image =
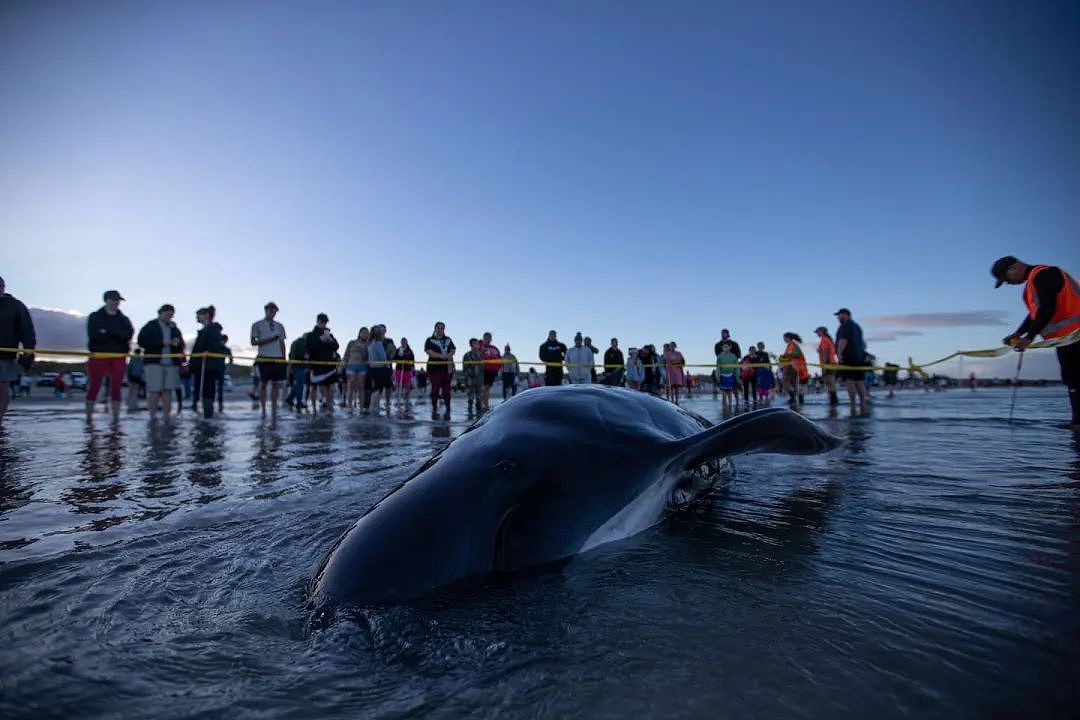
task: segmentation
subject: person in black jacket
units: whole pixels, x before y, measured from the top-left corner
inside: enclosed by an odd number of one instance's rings
[[[557,334],[555,330],[550,330],[547,341],[539,347],[539,358],[546,364],[545,379],[545,386],[558,386],[562,384],[563,376],[563,365],[568,347],[563,343],[557,340]]]
[[[184,340],[180,331],[173,321],[175,310],[171,304],[163,304],[158,311],[157,318],[146,323],[140,330],[137,337],[137,343],[144,351],[144,378],[147,390],[147,402],[151,419],[155,418],[159,403],[164,417],[170,416],[172,395],[180,386],[179,367],[183,361]]]
[[[89,358],[87,364],[88,381],[86,399],[86,411],[88,416],[92,414],[97,395],[104,380],[108,376],[112,414],[118,417],[120,410],[122,385],[127,359],[134,330],[130,321],[119,309],[119,303],[124,299],[117,290],[108,290],[103,295],[104,306],[88,316],[87,322]]]
[[[624,382],[625,366],[624,357],[622,351],[618,348],[618,338],[611,338],[611,343],[609,348],[605,351],[604,360],[605,384],[616,386],[623,386]]]
[[[331,413],[333,409],[333,391],[337,373],[337,366],[333,363],[339,344],[327,326],[329,317],[324,313],[318,313],[316,326],[305,336],[309,362],[311,366],[311,382],[313,386],[322,388],[326,410]],[[317,402],[313,402],[313,410],[317,408]]]
[[[10,383],[29,371],[34,358],[32,350],[36,347],[36,335],[32,320],[25,305],[6,292],[5,281],[0,277],[0,348],[11,348],[0,352],[0,424],[10,402]],[[20,355],[13,350],[21,346],[23,351]]]
[[[191,354],[192,365],[199,368],[199,394],[201,398],[204,417],[209,418],[214,414],[214,398],[217,381],[223,376],[225,365],[225,347],[221,325],[214,321],[215,309],[213,305],[199,309],[196,313],[196,319],[202,326],[197,335]]]

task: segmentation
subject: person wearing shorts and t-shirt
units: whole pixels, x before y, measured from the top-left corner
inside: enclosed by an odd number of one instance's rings
[[[104,306],[89,315],[87,320],[88,346],[91,355],[87,363],[87,376],[86,411],[88,416],[92,414],[97,395],[104,380],[108,377],[112,414],[117,417],[120,411],[123,378],[134,329],[130,321],[119,309],[119,305],[124,299],[117,290],[109,290],[103,294]]]
[[[865,406],[869,398],[864,380],[866,371],[860,368],[866,361],[866,349],[861,328],[851,317],[851,310],[842,308],[834,314],[840,322],[836,335],[836,353],[841,366],[853,366],[853,369],[842,369],[838,371],[839,377],[845,381],[850,403],[854,404],[857,398],[861,406]]]
[[[263,319],[253,323],[251,330],[251,344],[258,349],[256,362],[259,372],[260,381],[259,388],[259,402],[263,415],[266,411],[266,402],[267,384],[271,387],[271,409],[276,412],[282,382],[286,379],[287,368],[285,339],[287,335],[282,324],[274,321],[279,307],[273,302],[268,302],[264,307],[265,315]]]

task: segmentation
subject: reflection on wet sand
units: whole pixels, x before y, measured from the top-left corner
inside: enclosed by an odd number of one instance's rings
[[[255,451],[251,460],[251,482],[255,485],[262,485],[278,481],[284,477],[284,466],[288,459],[288,453],[283,449],[285,445],[284,441],[278,430],[276,421],[272,421],[262,425],[255,430]]]
[[[82,470],[91,480],[100,481],[116,475],[124,468],[126,445],[126,435],[121,426],[115,424],[104,428],[97,428],[88,424],[84,430],[85,437],[81,463]]]
[[[744,550],[753,557],[755,566],[763,559],[781,561],[816,553],[820,548],[820,540],[824,535],[829,515],[838,505],[844,493],[844,485],[836,481],[827,481],[815,487],[800,487],[777,499],[762,501],[745,500],[734,506],[728,505],[731,498],[730,487],[721,488],[701,502],[671,514],[667,529],[670,534],[692,537],[694,552],[706,554],[737,549]]]
[[[225,426],[217,422],[199,419],[196,423],[191,435],[190,460],[187,477],[192,484],[204,487],[215,487],[221,484],[222,480],[221,464],[225,457],[224,446]],[[215,499],[212,497],[205,497],[200,500],[206,502]]]
[[[171,423],[152,423],[147,427],[146,440],[146,450],[138,465],[143,497],[149,498],[159,498],[173,496],[176,492],[175,483],[181,479],[181,472],[176,468],[179,452],[177,443],[183,441],[183,437],[178,433],[176,425]]]

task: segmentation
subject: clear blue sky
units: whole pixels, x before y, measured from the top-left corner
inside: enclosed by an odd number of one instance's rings
[[[880,359],[930,360],[958,348],[994,346],[1023,316],[1017,288],[993,289],[988,266],[1006,252],[1080,273],[1080,4],[1070,3],[960,2],[628,3],[8,2],[0,7],[0,232],[8,290],[31,305],[91,312],[109,287],[126,294],[125,311],[141,324],[165,301],[174,303],[184,332],[194,334],[193,308],[211,302],[238,349],[269,298],[293,338],[325,310],[340,340],[379,320],[419,345],[439,318],[459,344],[487,329],[530,360],[551,327],[567,342],[579,328],[603,346],[615,335],[625,346],[676,339],[690,362],[708,362],[721,326],[743,343],[764,339],[774,352],[789,328],[809,340],[820,323],[835,328],[834,310],[849,305],[872,338],[903,330],[923,333],[870,342]],[[971,325],[956,313],[1006,317],[1006,325]],[[916,313],[935,313],[940,327],[896,317]]]

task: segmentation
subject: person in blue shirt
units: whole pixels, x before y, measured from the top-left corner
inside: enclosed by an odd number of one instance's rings
[[[861,409],[864,408],[869,399],[868,391],[865,382],[865,371],[859,367],[864,366],[866,361],[866,350],[861,327],[851,319],[851,310],[842,308],[835,313],[840,323],[836,335],[836,350],[840,366],[852,366],[852,369],[843,368],[838,371],[838,375],[845,383],[850,402],[853,406],[857,397]]]

